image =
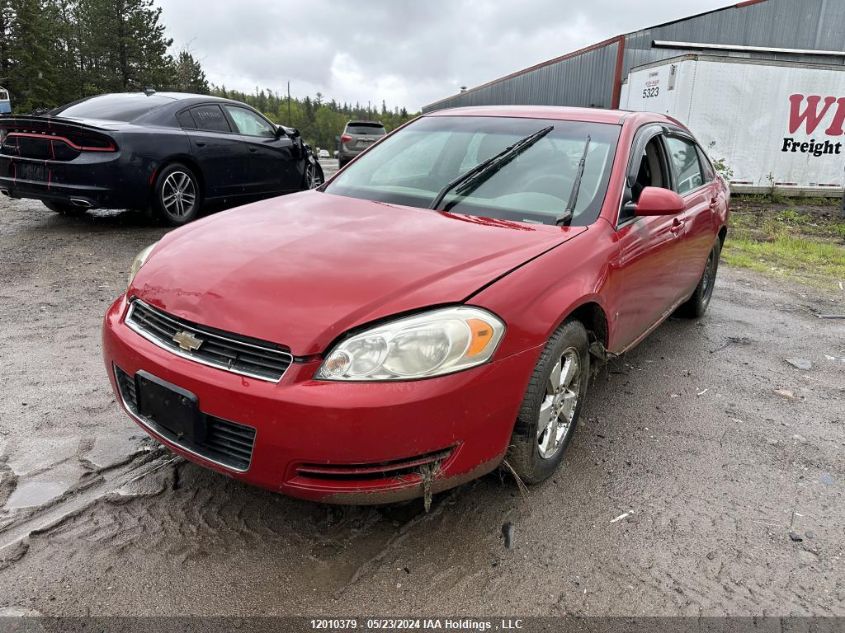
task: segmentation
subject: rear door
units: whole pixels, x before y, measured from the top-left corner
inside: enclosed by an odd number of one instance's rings
[[[672,128],[666,133],[665,142],[673,177],[673,188],[684,200],[685,204],[682,246],[677,263],[677,273],[683,281],[684,296],[690,294],[698,284],[714,241],[716,233],[714,214],[717,205],[719,192],[712,169],[706,170],[701,158],[701,151],[694,140],[682,131]]]
[[[248,177],[249,159],[246,149],[233,132],[228,120],[218,104],[206,104],[192,107],[177,114],[177,119],[190,139],[192,154],[200,167],[205,185],[205,195],[210,198],[219,197],[235,197],[248,193],[245,184]]]
[[[684,291],[684,284],[676,275],[678,260],[683,257],[683,215],[637,217],[633,209],[643,189],[650,186],[671,189],[672,184],[671,173],[662,137],[662,126],[650,125],[639,131],[634,140],[628,171],[628,181],[619,216],[616,235],[618,250],[611,264],[609,286],[613,291],[609,293],[612,318],[616,321],[615,338],[610,344],[614,351],[625,349],[638,340],[674,308]]]
[[[225,110],[236,133],[249,154],[249,186],[254,194],[283,193],[300,190],[303,179],[303,174],[300,167],[299,146],[287,135],[278,136],[276,126],[253,110],[242,106],[224,105]]]

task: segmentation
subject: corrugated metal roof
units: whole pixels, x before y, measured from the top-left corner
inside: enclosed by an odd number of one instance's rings
[[[837,0],[750,0],[738,4],[629,33],[536,65],[425,106],[422,111],[470,105],[505,105],[514,104],[612,107],[616,105],[620,80],[637,66],[674,57],[693,50],[654,48],[651,42],[658,40],[821,50],[845,50],[845,1]],[[729,56],[761,58],[831,64],[831,57],[775,53],[725,52]],[[834,63],[845,63],[845,56],[838,61],[833,57]]]

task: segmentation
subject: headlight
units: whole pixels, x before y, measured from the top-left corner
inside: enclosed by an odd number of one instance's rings
[[[317,379],[332,380],[365,381],[418,379],[446,374],[483,364],[492,357],[505,331],[502,321],[487,311],[478,308],[461,306],[434,310],[381,325],[355,335],[338,344],[325,359],[317,374]]]
[[[128,279],[127,288],[132,282],[134,278],[149,256],[149,255],[157,243],[157,242],[150,245],[137,254],[134,259],[130,268]]]

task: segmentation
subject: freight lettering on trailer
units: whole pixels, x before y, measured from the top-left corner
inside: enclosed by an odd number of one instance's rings
[[[813,135],[823,121],[830,120],[829,126],[823,131],[825,135],[833,137],[842,137],[845,132],[842,127],[845,123],[845,97],[794,94],[789,96],[790,105],[789,128],[789,134],[795,134],[803,125],[807,135]],[[781,152],[803,153],[818,157],[825,155],[842,155],[843,142],[826,139],[822,142],[812,138],[808,141],[797,140],[793,137],[784,137]]]

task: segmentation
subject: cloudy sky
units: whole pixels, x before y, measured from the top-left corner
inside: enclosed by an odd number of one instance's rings
[[[582,2],[567,0],[241,0],[233,2],[201,0],[157,0],[163,10],[163,18],[176,49],[188,48],[202,63],[210,82],[252,93],[256,86],[284,93],[287,80],[295,97],[318,92],[341,101],[405,106],[413,112],[425,104],[457,92],[462,85],[472,87],[508,73],[619,34],[731,4],[728,0],[589,0]]]

